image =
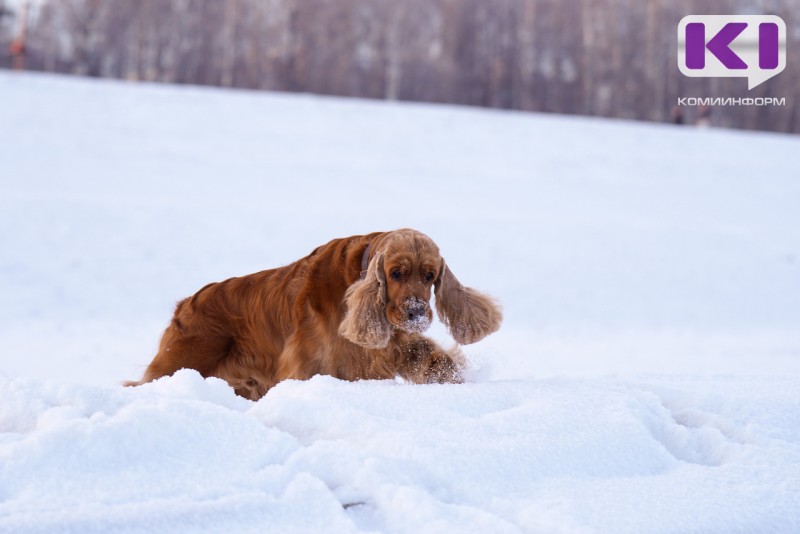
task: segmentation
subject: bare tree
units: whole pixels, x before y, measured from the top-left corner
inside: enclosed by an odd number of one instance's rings
[[[14,13],[6,4],[5,0],[0,0],[0,66],[5,67],[10,67],[10,32],[9,28],[10,22],[14,17]]]

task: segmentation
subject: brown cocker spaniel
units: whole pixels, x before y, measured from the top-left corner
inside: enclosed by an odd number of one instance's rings
[[[431,293],[435,290],[437,314],[459,344],[471,344],[498,330],[502,320],[501,309],[493,299],[460,283],[440,255],[438,247],[429,237],[415,230],[407,229],[332,240],[291,265],[207,285],[191,297],[179,302],[171,322],[162,336],[159,350],[140,381],[125,384],[138,385],[189,367],[204,375],[225,379],[239,395],[256,400],[283,379],[307,379],[319,373],[347,380],[403,378],[416,383],[460,382],[464,361],[457,347],[447,351],[422,334],[432,322]]]

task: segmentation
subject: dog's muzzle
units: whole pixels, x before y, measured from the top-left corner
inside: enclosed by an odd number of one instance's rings
[[[422,333],[428,329],[431,323],[429,306],[426,301],[413,297],[409,297],[404,303],[406,318],[400,326],[403,330],[410,332]]]

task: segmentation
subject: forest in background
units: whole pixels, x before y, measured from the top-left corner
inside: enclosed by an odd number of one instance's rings
[[[674,121],[678,97],[786,97],[786,106],[717,106],[705,111],[716,126],[800,133],[800,56],[794,43],[800,41],[800,0],[735,1],[637,0],[37,0],[23,17],[25,0],[0,0],[0,67],[135,80],[441,103],[667,122]],[[744,78],[687,78],[679,72],[676,59],[677,24],[687,14],[777,14],[786,22],[788,38],[787,68],[780,74],[749,92]],[[694,123],[700,110],[682,107],[684,122]],[[27,20],[23,49],[19,42],[23,19]]]

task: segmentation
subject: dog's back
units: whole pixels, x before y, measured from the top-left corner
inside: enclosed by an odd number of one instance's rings
[[[303,324],[298,316],[309,312],[308,307],[315,308],[318,315],[332,315],[331,330],[337,328],[341,302],[348,283],[343,278],[352,278],[359,273],[345,273],[348,247],[357,238],[374,238],[377,234],[334,240],[315,249],[307,256],[289,265],[206,285],[194,295],[178,302],[171,322],[162,336],[158,352],[139,381],[125,382],[129,386],[140,385],[185,368],[195,369],[205,377],[216,376],[227,380],[241,396],[258,399],[278,380],[278,360],[293,332]],[[335,307],[320,310],[329,302],[336,302]]]

